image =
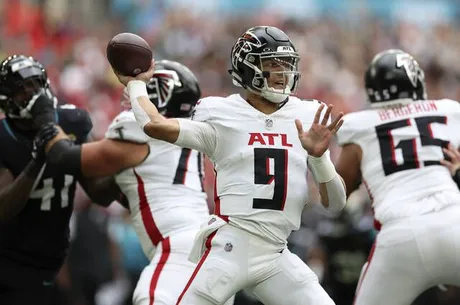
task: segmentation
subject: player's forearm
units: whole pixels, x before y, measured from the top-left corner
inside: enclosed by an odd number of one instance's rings
[[[333,212],[339,212],[346,206],[346,189],[344,181],[337,173],[328,155],[324,155],[321,157],[317,158],[309,156],[309,167],[312,172],[315,179],[319,184],[320,193],[323,206]]]
[[[179,125],[176,119],[167,119],[160,114],[157,109],[149,99],[145,83],[139,80],[129,81],[127,86],[132,109],[137,122],[144,132],[151,137],[172,143],[176,141],[179,135]]]
[[[5,186],[0,189],[0,220],[7,221],[21,212],[25,206],[28,200],[33,187],[43,165],[34,160],[31,160],[19,176],[11,183]],[[5,181],[0,180],[0,185],[6,185]]]

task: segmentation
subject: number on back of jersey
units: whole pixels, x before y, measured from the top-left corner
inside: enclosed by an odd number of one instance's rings
[[[35,189],[30,195],[30,199],[41,199],[40,211],[51,211],[51,205],[52,199],[56,197],[56,196],[60,196],[61,208],[68,207],[69,201],[69,189],[74,181],[74,177],[70,175],[64,175],[64,183],[62,187],[58,189],[55,189],[54,182],[53,178],[47,178],[43,180],[43,188]]]
[[[440,161],[443,156],[442,149],[448,146],[449,142],[438,138],[433,133],[432,124],[446,124],[448,119],[444,116],[427,116],[411,119],[406,119],[382,124],[375,127],[379,143],[382,161],[385,176],[387,176],[400,171],[434,165],[440,165]],[[404,128],[412,128],[417,128],[418,136],[405,139],[398,139],[402,136],[395,136],[396,132],[400,132]],[[423,155],[423,150],[429,147],[439,147],[438,151],[439,159],[434,159],[430,156]]]

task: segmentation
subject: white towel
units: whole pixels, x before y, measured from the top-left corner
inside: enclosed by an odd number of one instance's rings
[[[190,253],[188,257],[189,261],[193,263],[198,263],[201,258],[206,250],[206,246],[205,244],[208,237],[214,232],[226,224],[228,223],[216,215],[211,215],[208,221],[202,225],[195,237],[193,246]]]

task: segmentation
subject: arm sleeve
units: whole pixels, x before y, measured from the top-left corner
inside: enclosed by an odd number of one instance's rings
[[[199,101],[192,115],[192,120],[186,119],[178,119],[180,127],[179,136],[175,143],[177,145],[197,150],[207,155],[211,160],[217,148],[217,131],[213,123],[213,118],[207,103],[213,102],[208,97]]]
[[[174,144],[179,146],[193,149],[201,152],[205,154],[211,158],[216,148],[216,131],[213,126],[209,123],[205,122],[198,122],[186,119],[178,119],[180,127],[179,137]]]

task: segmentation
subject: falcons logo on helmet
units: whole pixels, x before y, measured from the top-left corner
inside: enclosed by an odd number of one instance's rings
[[[171,98],[173,91],[176,86],[180,87],[181,85],[178,74],[174,71],[170,70],[159,70],[154,73],[152,80],[147,84],[148,89],[152,92],[149,96],[150,99],[157,99],[158,103],[157,107],[162,108],[166,106]]]
[[[256,35],[255,35],[249,30],[241,35],[238,39],[233,49],[232,59],[235,61],[237,60],[241,60],[241,53],[249,53],[254,50],[252,49],[260,48],[262,45],[261,41],[260,41]],[[233,62],[233,66],[235,66],[238,64],[235,62]]]
[[[397,63],[396,63],[398,68],[403,67],[404,67],[406,73],[410,81],[415,88],[417,86],[417,82],[419,78],[423,81],[423,72],[416,61],[413,57],[406,53],[404,54],[397,54],[396,61],[397,59]]]

